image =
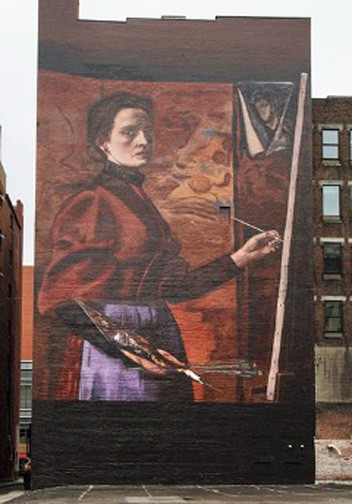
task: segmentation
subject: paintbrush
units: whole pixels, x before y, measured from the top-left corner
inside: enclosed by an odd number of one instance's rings
[[[265,230],[247,222],[240,219],[236,217],[232,217],[231,215],[231,219],[232,219],[240,223],[245,226],[258,231],[261,232],[266,232]],[[284,241],[280,238],[276,238],[277,241],[283,242]]]

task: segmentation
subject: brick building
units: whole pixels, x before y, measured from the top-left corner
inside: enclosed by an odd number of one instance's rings
[[[15,478],[18,468],[18,444],[19,412],[20,372],[20,342],[21,320],[21,277],[22,253],[23,207],[19,200],[14,208],[9,197],[6,193],[6,175],[0,163],[0,297],[1,301],[0,322],[0,457],[0,481],[10,481]]]
[[[314,420],[312,226],[311,181],[311,102],[305,88],[310,71],[310,22],[304,19],[217,18],[213,21],[188,21],[184,19],[130,20],[123,24],[77,20],[78,0],[40,1],[39,64],[35,319],[33,448],[33,488],[57,484],[154,482],[158,483],[241,482],[312,482],[314,478]],[[79,204],[80,210],[99,207],[99,212],[82,217],[82,234],[70,217],[59,217],[67,202],[102,173],[102,164],[91,157],[86,132],[93,104],[114,96],[145,96],[155,109],[153,159],[143,161],[146,199],[127,184],[122,187],[123,211],[100,214],[108,205]],[[142,333],[153,342],[160,331],[136,312],[136,324],[122,313],[138,307],[152,316],[154,303],[172,316],[172,323],[162,323],[159,348],[173,354],[173,340],[169,344],[164,330],[171,327],[184,348],[190,366],[204,375],[203,383],[186,383],[187,397],[176,383],[182,370],[166,369],[165,379],[145,373],[143,367],[121,361],[126,355],[121,348],[111,348],[113,366],[122,364],[121,373],[110,372],[104,364],[92,373],[92,395],[85,396],[83,352],[89,343],[85,329],[93,328],[92,346],[101,332],[91,326],[79,301],[96,303],[105,310],[106,299],[123,311],[116,324],[132,330],[143,319]],[[227,268],[230,253],[252,237],[252,224],[261,229],[275,229],[292,239],[292,255],[286,245],[283,262],[278,254],[226,281],[217,267],[224,263],[224,273],[233,273],[233,263]],[[125,258],[110,249],[112,243],[120,246],[130,241],[116,238],[116,230],[125,229],[134,242],[144,235],[142,220],[151,236],[146,246],[134,244]],[[186,285],[185,274],[201,268],[202,290],[176,293],[177,286]],[[94,243],[107,236],[105,245],[88,246],[86,231],[97,229],[92,220],[95,214],[105,230]],[[166,229],[175,237],[176,248],[170,253],[160,241]],[[106,266],[112,264],[111,282],[96,290]],[[291,200],[290,226],[284,227],[288,192]],[[293,148],[296,180],[290,180]],[[94,432],[94,441],[87,446],[85,432]],[[144,249],[160,260],[143,259]],[[270,117],[259,111],[263,103],[270,112]],[[169,304],[163,285],[171,287]],[[146,137],[151,150],[151,127]],[[281,293],[287,293],[286,312]],[[179,268],[179,252],[186,269]],[[137,281],[131,266],[140,270]],[[132,384],[130,368],[137,377]],[[119,206],[120,194],[112,197]],[[73,316],[71,300],[79,318]],[[275,334],[275,356],[271,351]],[[57,263],[53,254],[62,253]],[[79,265],[79,272],[67,271]],[[87,366],[95,365],[89,356]],[[279,282],[281,298],[277,298]]]
[[[343,479],[352,477],[352,471],[349,467],[352,401],[352,361],[350,352],[352,321],[352,285],[351,281],[352,241],[352,175],[351,171],[352,155],[352,97],[329,97],[313,100],[313,146],[315,214],[315,282],[316,329],[316,389],[317,411],[317,479]]]

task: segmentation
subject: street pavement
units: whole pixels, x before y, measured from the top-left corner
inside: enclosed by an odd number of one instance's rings
[[[246,504],[274,504],[278,503],[287,504],[352,504],[352,486],[343,484],[335,485],[319,485],[281,486],[277,485],[219,486],[206,485],[198,486],[165,486],[157,485],[115,486],[100,486],[96,485],[58,487],[26,492],[18,486],[2,488],[0,490],[0,504],[7,502],[15,504],[71,504],[76,503],[91,504],[205,504],[241,503]]]

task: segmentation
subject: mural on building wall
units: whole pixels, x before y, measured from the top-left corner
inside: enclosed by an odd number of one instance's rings
[[[285,273],[290,263],[290,241],[295,199],[295,181],[301,138],[300,120],[303,116],[299,76],[296,82],[241,82],[237,84],[120,82],[41,71],[40,79],[38,144],[36,265],[37,271],[37,357],[47,364],[37,370],[35,398],[123,401],[189,401],[258,403],[274,400],[284,316]]]

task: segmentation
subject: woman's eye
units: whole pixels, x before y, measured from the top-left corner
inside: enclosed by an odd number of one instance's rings
[[[127,129],[129,130],[125,130],[124,129],[123,134],[126,136],[130,138],[133,138],[135,135],[135,131],[131,129]]]

